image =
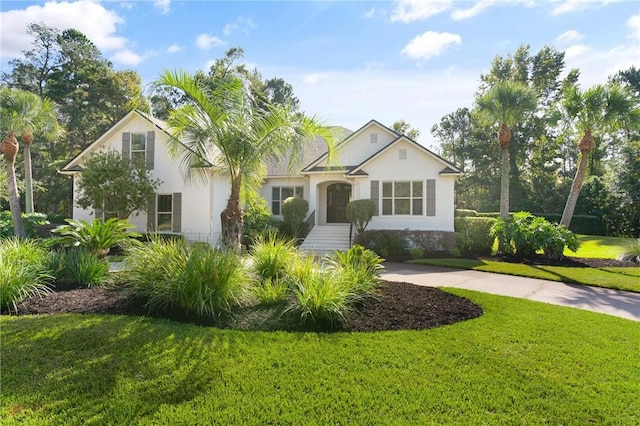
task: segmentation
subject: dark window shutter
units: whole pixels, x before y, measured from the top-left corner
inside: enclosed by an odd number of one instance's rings
[[[426,216],[436,216],[436,179],[427,179],[426,182],[426,199],[427,203]]]
[[[147,230],[150,232],[155,232],[156,228],[156,199],[157,197],[155,193],[149,200],[147,215]]]
[[[126,159],[130,159],[130,154],[131,134],[128,132],[123,132],[122,137],[122,157]]]
[[[173,193],[172,202],[173,203],[172,208],[172,215],[173,219],[172,228],[173,232],[181,232],[182,210],[182,193]]]
[[[154,170],[155,141],[155,131],[147,131],[146,150],[146,165],[148,170]]]
[[[379,214],[379,181],[377,180],[373,180],[370,182],[371,188],[371,193],[370,197],[372,201],[373,200],[375,205],[375,209],[374,216],[378,216]]]

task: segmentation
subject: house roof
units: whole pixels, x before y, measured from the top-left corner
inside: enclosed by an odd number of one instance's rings
[[[327,152],[327,145],[325,139],[317,135],[316,137],[306,142],[301,158],[297,161],[290,165],[286,159],[289,156],[284,156],[280,158],[270,158],[265,161],[267,169],[267,177],[279,177],[290,176],[293,169],[296,173],[303,169],[309,164]],[[340,126],[333,126],[331,129],[335,139],[342,140],[347,137],[352,133],[350,130]]]

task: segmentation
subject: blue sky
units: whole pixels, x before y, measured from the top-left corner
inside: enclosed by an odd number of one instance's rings
[[[192,72],[206,68],[230,47],[243,47],[247,65],[257,67],[264,77],[281,77],[292,84],[304,110],[328,123],[356,129],[372,118],[388,125],[401,118],[421,130],[420,142],[428,147],[433,145],[430,129],[444,115],[460,107],[472,105],[480,74],[487,71],[494,56],[512,54],[520,44],[530,44],[533,54],[546,44],[566,52],[567,67],[580,67],[582,86],[606,81],[607,76],[633,65],[640,68],[640,2],[627,0],[540,0],[334,1],[325,2],[303,1],[186,1],[168,0],[146,1],[4,1],[0,2],[0,62],[4,71],[8,62],[30,46],[25,30],[27,23],[40,22],[61,29],[73,27],[85,33],[119,69],[136,69],[147,84],[156,78],[161,70],[179,68]]]

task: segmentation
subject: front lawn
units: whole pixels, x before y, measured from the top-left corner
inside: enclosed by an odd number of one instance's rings
[[[410,263],[473,270],[542,279],[553,281],[586,285],[636,292],[640,292],[640,267],[615,267],[595,268],[533,265],[478,259],[440,258],[433,259],[420,259],[407,261]]]
[[[630,238],[612,237],[592,235],[577,235],[581,247],[575,252],[566,249],[564,253],[567,256],[586,258],[595,258],[616,259],[624,250],[624,245],[632,239]]]
[[[0,412],[3,424],[73,425],[78,424],[398,424],[638,424],[637,397],[640,391],[638,346],[640,327],[632,321],[585,311],[463,290],[448,290],[482,305],[486,313],[477,319],[430,330],[369,333],[326,333],[247,332],[215,329],[138,317],[75,315],[0,318],[2,329],[2,348]]]

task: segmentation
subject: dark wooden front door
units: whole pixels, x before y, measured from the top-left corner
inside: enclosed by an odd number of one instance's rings
[[[351,198],[351,184],[336,183],[327,187],[327,223],[348,223],[346,215],[346,207]]]

